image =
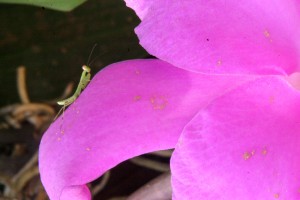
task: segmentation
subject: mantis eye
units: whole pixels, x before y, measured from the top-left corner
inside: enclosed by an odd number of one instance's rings
[[[90,67],[89,67],[85,65],[83,65],[82,68],[83,70],[89,73],[91,71]]]

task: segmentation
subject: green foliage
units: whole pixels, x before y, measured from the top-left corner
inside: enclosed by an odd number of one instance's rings
[[[87,0],[0,0],[0,3],[20,4],[24,4],[38,6],[55,10],[62,11],[70,11],[72,10],[86,1]]]

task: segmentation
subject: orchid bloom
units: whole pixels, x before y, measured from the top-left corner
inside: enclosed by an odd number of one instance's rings
[[[39,159],[41,179],[51,200],[89,200],[91,196],[86,184],[102,175],[105,171],[130,158],[152,151],[175,148],[171,161],[173,199],[205,199],[209,200],[222,199],[226,200],[237,199],[300,199],[300,172],[297,168],[300,164],[300,117],[299,64],[300,7],[300,3],[295,0],[279,0],[253,1],[213,0],[209,1],[195,0],[186,1],[138,0],[126,0],[127,5],[133,9],[141,20],[141,24],[135,29],[143,48],[159,59],[139,60],[131,60],[113,64],[107,67],[94,76],[91,82],[76,101],[65,112],[64,119],[60,118],[47,130],[41,141]]]

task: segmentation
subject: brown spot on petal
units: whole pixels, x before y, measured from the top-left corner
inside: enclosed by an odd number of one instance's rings
[[[279,193],[275,193],[274,196],[274,198],[278,199],[280,197]]]
[[[269,38],[270,36],[270,35],[269,31],[265,30],[264,33],[265,37]]]
[[[250,152],[245,152],[243,155],[244,160],[247,160],[251,158],[252,157],[252,153]]]
[[[269,31],[267,30],[266,30],[263,32],[265,37],[269,39],[270,42],[272,42],[271,36]]]
[[[155,110],[162,110],[166,107],[168,103],[167,99],[163,96],[154,96],[150,98],[150,102]]]
[[[262,155],[266,155],[268,152],[266,148],[263,148],[262,152],[261,150]]]
[[[274,96],[270,96],[269,99],[270,104],[273,104],[275,100],[275,97]]]
[[[141,98],[142,97],[138,95],[134,97],[134,101],[139,101]]]
[[[155,101],[155,97],[151,97],[150,100],[150,101],[152,105]]]

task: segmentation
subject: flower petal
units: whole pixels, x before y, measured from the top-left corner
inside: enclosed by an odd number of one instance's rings
[[[289,74],[299,70],[300,54],[299,50],[300,44],[299,36],[300,34],[300,5],[299,1],[293,0],[252,0],[254,1],[242,0],[238,1],[232,0],[214,0],[164,1],[152,0],[148,1],[140,0],[135,1],[131,0],[127,0],[127,5],[133,8],[142,19],[142,23],[136,28],[136,32],[140,40],[141,45],[151,54],[178,67],[197,72],[223,74],[231,73],[238,74]]]
[[[300,170],[300,93],[289,85],[283,78],[269,77],[247,83],[218,99],[201,111],[186,127],[177,145],[171,161],[174,199],[203,199],[210,200],[221,199],[225,200],[240,199],[246,200],[261,199],[300,199]]]
[[[143,19],[146,14],[147,16],[147,13],[148,9],[152,6],[149,6],[153,3],[157,3],[155,1],[151,0],[147,1],[141,0],[125,0],[127,6],[131,8],[136,12],[137,16],[141,19]]]
[[[111,65],[98,73],[76,101],[67,109],[62,118],[55,121],[43,136],[40,147],[39,164],[42,181],[51,199],[56,200],[61,196],[68,200],[68,195],[79,194],[88,196],[84,185],[100,176],[104,172],[125,160],[138,155],[152,151],[173,148],[185,124],[205,105],[213,98],[250,79],[249,78],[206,76],[179,69],[159,60],[132,60]],[[89,199],[84,197],[81,199]]]

